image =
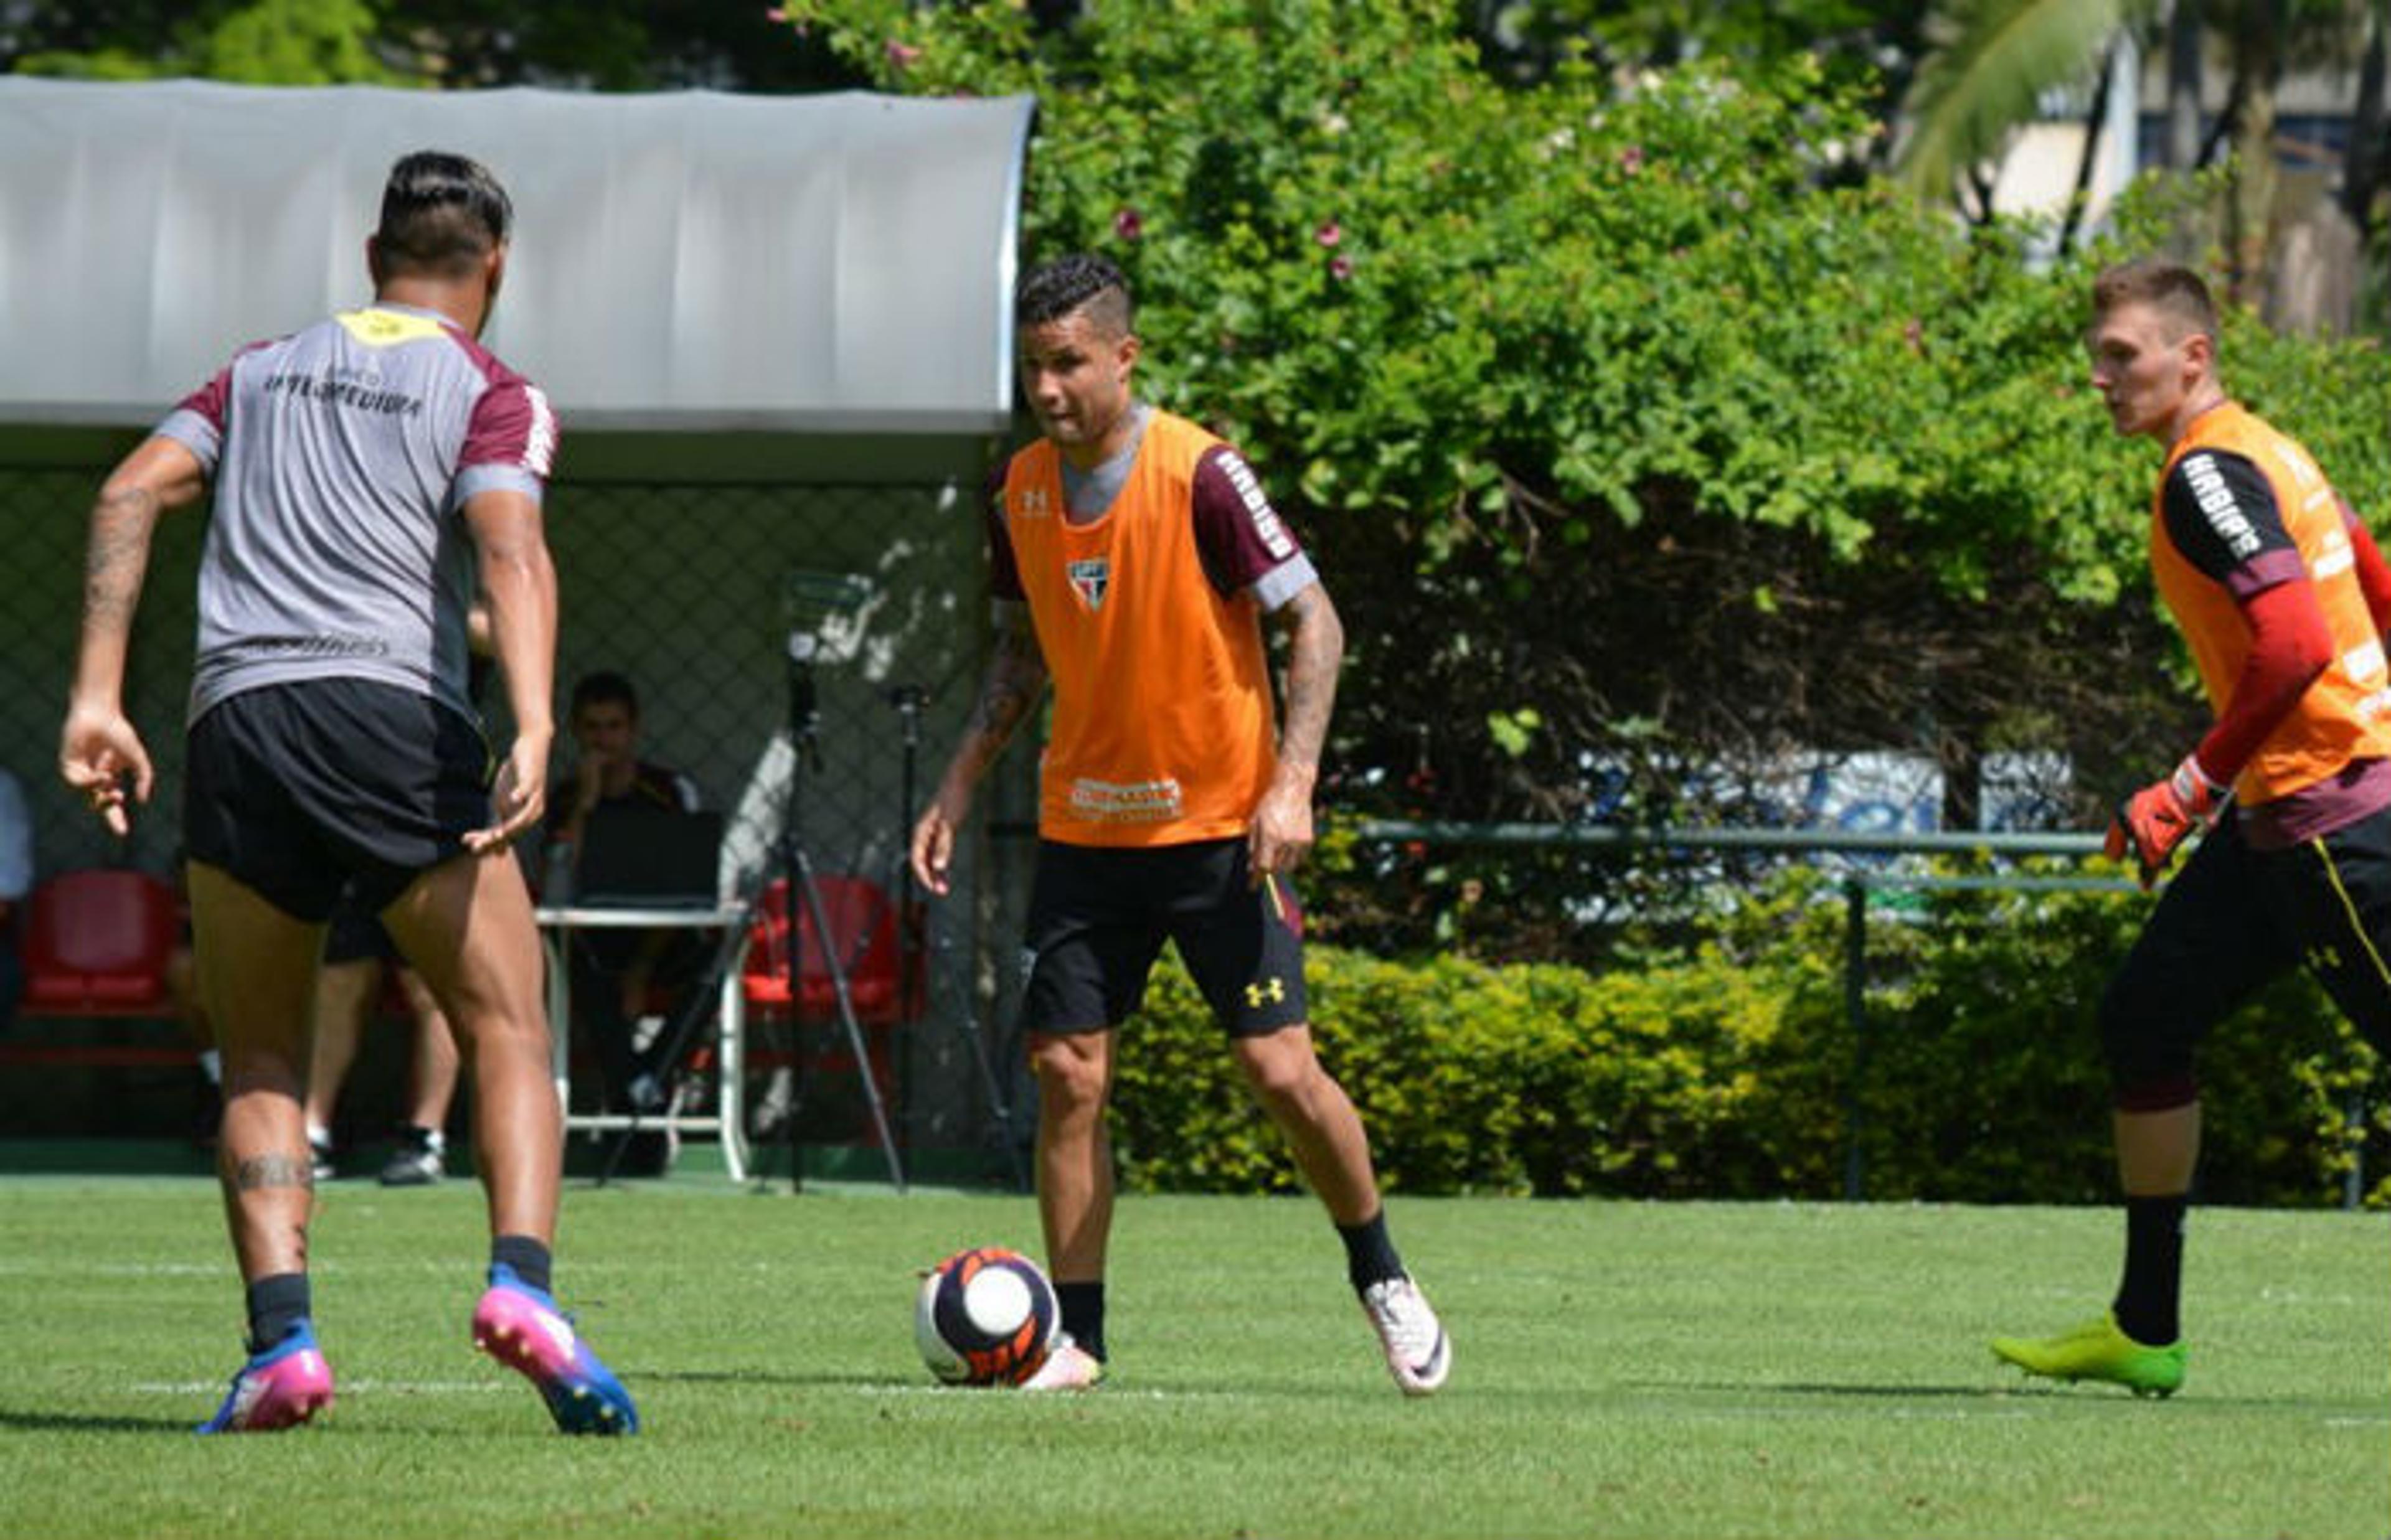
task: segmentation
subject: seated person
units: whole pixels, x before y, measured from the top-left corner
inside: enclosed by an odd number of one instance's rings
[[[692,930],[584,928],[573,931],[571,964],[575,1025],[597,1049],[608,1106],[645,1111],[663,1106],[662,1066],[650,1062],[634,1037],[635,1025],[649,1014],[652,989],[687,984],[703,962],[706,939]],[[591,818],[608,805],[642,803],[686,812],[698,811],[702,802],[694,783],[685,775],[639,759],[640,709],[634,687],[619,673],[601,671],[584,675],[574,687],[567,726],[578,757],[573,770],[553,783],[549,797],[544,871],[571,875],[582,835]]]

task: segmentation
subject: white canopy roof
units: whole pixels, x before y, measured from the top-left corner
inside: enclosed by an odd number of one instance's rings
[[[508,187],[518,215],[507,284],[484,340],[550,394],[570,430],[588,428],[983,434],[1006,425],[1011,399],[1011,304],[1021,163],[1032,98],[918,100],[856,93],[769,98],[702,92],[642,95],[242,87],[194,82],[94,83],[0,76],[0,421],[149,425],[247,341],[289,331],[369,297],[363,253],[391,162],[415,148],[448,148],[485,161]]]

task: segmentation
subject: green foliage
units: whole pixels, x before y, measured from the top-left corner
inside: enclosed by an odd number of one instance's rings
[[[855,83],[821,50],[792,42],[767,5],[656,6],[646,0],[516,0],[500,7],[471,0],[19,0],[0,8],[0,70],[115,81],[187,76],[261,84],[408,83],[452,88],[526,83],[618,91],[694,86],[756,90],[823,89]]]
[[[1855,1110],[1868,1196],[1954,1201],[2103,1201],[2112,1196],[2107,1084],[2092,1021],[2108,969],[2123,955],[2148,901],[2107,892],[1937,894],[1915,915],[1879,918],[1869,927],[1866,1042],[1855,1038],[1845,1001],[1842,899],[1814,875],[1796,874],[1738,907],[1715,941],[1679,956],[1599,973],[1551,963],[1493,967],[1446,956],[1410,965],[1316,946],[1309,982],[1319,1052],[1364,1112],[1385,1182],[1398,1191],[1740,1198],[1832,1196],[1841,1189]],[[2355,1096],[2383,1089],[2372,1057],[2308,982],[2291,980],[2220,1026],[2204,1047],[2204,1197],[2213,1201],[2318,1205],[2337,1201],[2359,1136],[2344,1122]],[[1290,1190],[1299,1178],[1276,1135],[1251,1107],[1208,1011],[1175,965],[1159,974],[1145,1012],[1128,1028],[1116,1082],[1116,1151],[1128,1184],[1157,1190]],[[2391,1155],[2377,1117],[2372,1168]]]
[[[1965,230],[1864,174],[1880,139],[1863,96],[1796,50],[1636,74],[1600,72],[1564,48],[1535,84],[1500,82],[1439,5],[1263,0],[1092,7],[1067,27],[1040,28],[1023,6],[811,0],[787,7],[808,41],[903,93],[1035,92],[1041,105],[1027,179],[1025,258],[1093,248],[1121,261],[1140,295],[1144,391],[1237,440],[1322,560],[1350,637],[1329,794],[1356,810],[1480,819],[1586,816],[1585,753],[1633,752],[1651,770],[1638,805],[1663,806],[1683,765],[1791,745],[1920,749],[1954,764],[2000,744],[2067,753],[2088,791],[2174,762],[2199,726],[2143,573],[2152,453],[2116,441],[2083,381],[2084,295],[2093,253],[2036,271],[2031,229]],[[2228,364],[2255,402],[2284,397],[2274,377],[2316,379],[2317,421],[2287,420],[2366,507],[2391,494],[2381,434],[2359,408],[2391,394],[2391,369],[2378,352],[2254,341],[2237,317]],[[1441,916],[1454,889],[1416,906]]]
[[[1997,158],[2012,130],[2034,117],[2039,98],[2053,88],[2077,84],[2101,62],[2103,51],[2122,27],[2154,8],[2145,0],[1949,0],[1939,11],[1930,34],[1936,45],[1919,71],[1906,106],[1916,123],[1901,156],[1900,175],[1912,191],[1932,199],[1943,198],[1961,172]]]
[[[151,36],[103,44],[87,51],[53,50],[30,54],[16,62],[23,72],[121,80],[190,76],[252,84],[315,85],[342,83],[408,84],[412,76],[387,64],[373,46],[380,19],[368,0],[250,0],[246,5],[202,6],[199,15],[178,14]]]
[[[1794,54],[1808,54],[1839,82],[1880,92],[1918,50],[1930,0],[1708,0],[1697,5],[1676,0],[1509,0],[1478,9],[1480,44],[1510,73],[1523,79],[1541,78],[1579,48],[1613,69],[1674,66],[1695,58],[1734,60],[1744,66],[1774,63]]]

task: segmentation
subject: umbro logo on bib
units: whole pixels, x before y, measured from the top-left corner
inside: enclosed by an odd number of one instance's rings
[[[1091,610],[1100,609],[1108,586],[1109,558],[1088,558],[1068,562],[1066,572],[1071,584]]]

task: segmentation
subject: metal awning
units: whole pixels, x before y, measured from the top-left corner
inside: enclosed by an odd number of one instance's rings
[[[0,422],[147,426],[247,341],[289,331],[369,296],[363,254],[391,161],[420,148],[457,150],[488,163],[509,188],[518,217],[507,283],[485,340],[554,399],[568,429],[978,435],[1005,428],[1011,401],[1011,308],[1021,164],[1034,103],[1030,97],[926,100],[853,93],[778,98],[698,92],[643,95],[247,87],[196,82],[97,83],[0,76]]]

